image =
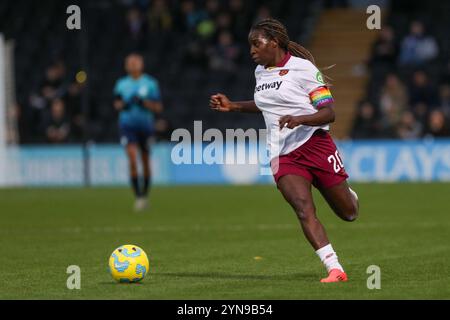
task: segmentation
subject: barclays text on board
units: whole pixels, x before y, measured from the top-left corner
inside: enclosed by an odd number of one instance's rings
[[[342,141],[337,144],[343,158],[345,167],[353,182],[450,181],[450,140],[436,140],[434,141],[409,141],[405,142],[395,141]],[[9,147],[0,156],[0,186],[50,186],[54,185],[81,186],[85,181],[85,162],[82,146],[58,147]],[[161,143],[152,148],[153,161],[152,165],[155,184],[262,184],[273,183],[272,176],[262,173],[261,166],[252,162],[245,164],[173,164],[171,157],[173,144]],[[123,149],[117,145],[95,145],[88,148],[89,180],[92,185],[124,185],[128,184],[127,162]],[[249,152],[257,152],[255,146],[248,146]],[[256,156],[249,153],[249,158]]]

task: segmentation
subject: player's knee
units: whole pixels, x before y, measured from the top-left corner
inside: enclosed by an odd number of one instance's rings
[[[315,214],[314,210],[302,209],[296,211],[297,216],[300,221],[310,221],[310,220],[315,218]]]
[[[342,215],[343,220],[344,220],[348,222],[352,222],[354,221],[358,218],[359,214],[359,213],[357,205],[354,205],[354,204],[345,210],[345,214]]]
[[[316,211],[313,203],[304,199],[300,198],[295,198],[297,199],[293,199],[294,208],[299,220],[303,221],[315,218]]]

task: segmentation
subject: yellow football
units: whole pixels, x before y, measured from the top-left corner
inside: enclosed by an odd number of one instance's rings
[[[145,252],[139,247],[135,245],[123,245],[114,250],[109,259],[109,270],[113,278],[117,281],[123,283],[127,283],[138,282],[142,280],[148,272],[149,268],[149,261]]]

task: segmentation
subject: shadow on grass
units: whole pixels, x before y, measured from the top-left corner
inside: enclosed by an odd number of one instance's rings
[[[159,277],[182,278],[196,278],[211,279],[234,280],[270,280],[274,281],[287,280],[317,280],[317,274],[305,273],[286,274],[272,275],[258,275],[234,274],[214,272],[203,273],[187,272],[176,272],[172,273],[155,273],[150,275],[153,277]]]
[[[117,286],[117,285],[125,287],[131,287],[135,286],[139,287],[145,285],[145,281],[146,281],[144,278],[143,282],[127,283],[120,283],[114,280],[108,281],[109,282],[104,281],[97,283],[100,285],[106,285]]]

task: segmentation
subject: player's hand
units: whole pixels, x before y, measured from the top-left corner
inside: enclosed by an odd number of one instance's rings
[[[234,106],[232,102],[223,94],[218,93],[218,94],[213,95],[210,97],[210,101],[209,105],[211,109],[216,110],[214,111],[227,112],[234,111]]]
[[[302,124],[302,118],[301,116],[297,116],[285,115],[287,116],[282,116],[279,120],[279,126],[280,130],[286,127],[290,129],[292,129]]]
[[[134,96],[130,99],[130,104],[135,104],[141,107],[144,107],[143,99],[140,98],[140,97],[136,95]]]
[[[126,105],[124,101],[120,99],[115,99],[113,103],[114,107],[117,111],[123,111],[121,110],[125,109],[125,107]]]

